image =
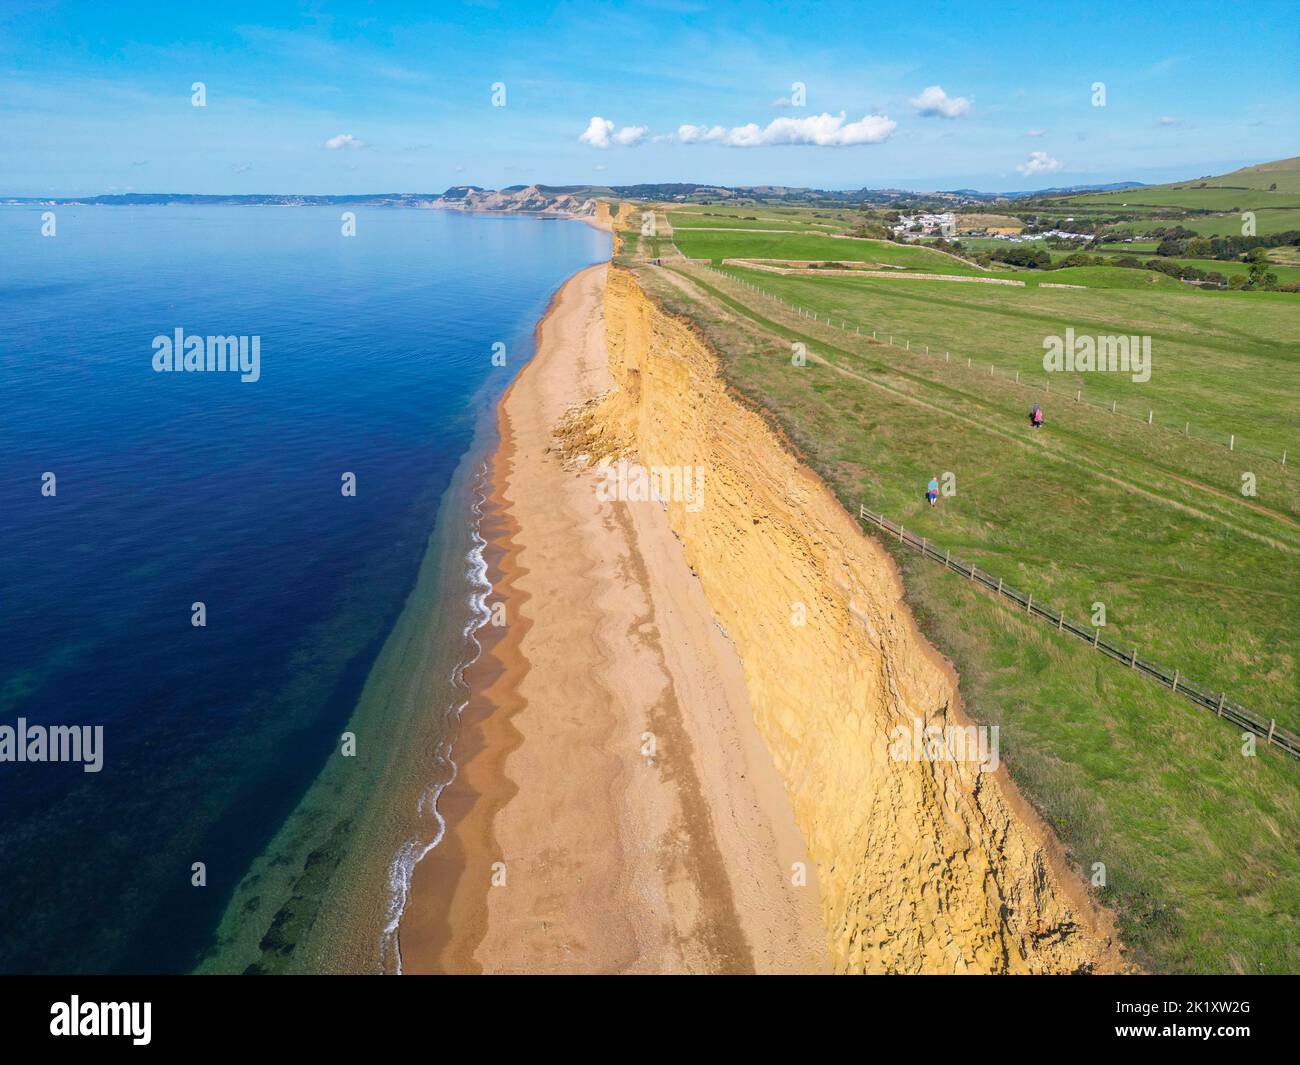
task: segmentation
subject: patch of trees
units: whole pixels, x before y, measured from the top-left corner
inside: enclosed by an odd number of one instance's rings
[[[990,248],[980,253],[978,261],[987,267],[988,263],[1005,263],[1014,267],[1021,267],[1032,270],[1052,270],[1052,257],[1042,250],[1036,250],[1011,244],[1008,248]]]
[[[1181,229],[1178,234],[1165,234],[1156,249],[1156,254],[1161,256],[1227,260],[1238,259],[1258,249],[1300,244],[1300,229],[1267,235],[1245,236],[1234,235],[1205,237]]]
[[[1192,239],[1198,236],[1197,232],[1181,226],[1176,225],[1167,227],[1153,227],[1147,230],[1147,235],[1153,237],[1182,240]]]
[[[858,223],[851,232],[852,236],[883,240],[892,239],[895,235],[883,225],[868,219]]]
[[[1077,218],[1068,221],[1065,217],[1057,218],[1051,218],[1039,217],[1032,220],[1021,219],[1026,222],[1024,232],[1030,234],[1045,232],[1055,229],[1082,234],[1096,234],[1099,228],[1106,223],[1101,220],[1092,220]]]
[[[1012,245],[1007,247],[998,247],[987,250],[980,258],[1030,269],[1051,269],[1051,257],[1047,251]]]

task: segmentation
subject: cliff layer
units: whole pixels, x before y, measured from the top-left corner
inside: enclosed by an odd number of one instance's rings
[[[668,500],[670,522],[719,622],[739,651],[758,726],[775,760],[820,879],[821,905],[833,965],[845,972],[1065,972],[1114,970],[1122,965],[1108,918],[1093,908],[1081,879],[1066,867],[1054,838],[1016,791],[1005,771],[975,762],[900,755],[894,730],[969,725],[961,709],[955,673],[919,632],[904,603],[898,574],[885,549],[865,536],[824,485],[790,453],[763,419],[729,394],[716,357],[690,323],[667,313],[644,294],[631,271],[610,266],[604,308],[610,366],[618,387],[568,422],[566,446],[603,459],[631,458],[649,467],[702,468],[703,498]]]

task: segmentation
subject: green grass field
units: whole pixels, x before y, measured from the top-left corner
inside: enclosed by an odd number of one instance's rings
[[[1300,156],[1248,167],[1227,174],[1203,179],[1207,185],[1265,190],[1274,189],[1283,192],[1300,194]],[[1184,182],[1183,184],[1197,184],[1200,182]]]
[[[768,410],[851,511],[861,501],[1087,624],[1096,603],[1105,603],[1107,636],[1300,731],[1300,476],[1271,459],[1180,435],[1185,418],[1223,439],[1233,427],[1263,452],[1300,441],[1300,396],[1295,388],[1300,301],[1277,293],[1203,293],[1166,278],[1142,289],[1063,290],[829,276],[788,276],[686,266],[640,270],[645,285],[671,308],[694,318],[722,355],[732,385]],[[1056,830],[1079,868],[1107,864],[1105,900],[1118,914],[1124,939],[1141,965],[1161,971],[1276,972],[1300,970],[1300,764],[1274,750],[1243,758],[1239,731],[1072,640],[1020,616],[941,567],[893,545],[903,568],[907,598],[923,627],[961,671],[963,696],[975,719],[1002,725],[1002,753],[1019,784]],[[1043,394],[1042,339],[1071,325],[1079,333],[1128,332],[1153,336],[1153,376],[1146,385],[1104,374],[1052,375],[1052,395]],[[838,324],[844,320],[895,332],[932,357],[879,344]],[[957,492],[932,510],[922,499],[928,478],[952,472]],[[1026,412],[1036,397],[1048,412],[1049,426],[1038,434],[1026,428]],[[789,344],[798,339],[809,348],[809,365],[792,367]],[[1113,398],[1122,413],[1072,401],[1076,387],[1101,404]],[[764,257],[794,258],[801,235]],[[1241,474],[1257,476],[1257,496],[1241,496]],[[769,296],[816,310],[816,323]],[[1095,268],[1099,274],[1142,277],[1145,271]],[[1134,414],[1155,406],[1155,426]],[[1072,271],[1043,273],[1056,282]]]
[[[1144,232],[1153,226],[1176,224],[1205,235],[1242,235],[1242,211],[1255,211],[1256,233],[1262,235],[1300,229],[1300,157],[1249,167],[1224,175],[1154,186],[1049,199],[1052,211],[1068,211],[1082,219],[1128,214],[1134,219],[1112,225],[1116,232]],[[1181,210],[1225,212],[1211,216],[1176,217]],[[1171,217],[1158,218],[1161,213]]]
[[[777,214],[765,209],[724,213],[719,209],[693,209],[689,210],[672,210],[667,213],[668,221],[674,230],[695,229],[723,229],[794,230],[826,234],[844,232],[847,228],[846,224],[829,218],[814,218],[809,212]]]
[[[1237,435],[1237,444],[1279,456],[1284,447],[1300,448],[1300,410],[1293,381],[1300,361],[1292,338],[1300,329],[1300,299],[1288,294],[1200,291],[1164,275],[1123,268],[1086,267],[999,275],[1043,284],[1082,283],[1098,276],[1134,282],[1131,289],[1080,290],[831,276],[783,276],[731,268],[764,290],[823,315],[910,340],[913,346],[969,358],[1042,387],[1049,379],[1043,368],[1044,338],[1072,327],[1077,335],[1147,335],[1152,337],[1152,379],[1139,384],[1119,374],[1051,374],[1051,388],[1072,397],[1078,389],[1094,403],[1145,415],[1153,409],[1155,424],[1180,428],[1190,421],[1198,434],[1212,435],[1226,446],[1229,434]]]
[[[778,259],[804,261],[852,261],[925,272],[952,274],[983,274],[978,267],[920,245],[904,245],[886,241],[837,238],[810,233],[804,234],[694,231],[679,228],[675,233],[675,241],[685,257],[704,259],[719,263],[725,258]]]
[[[1117,223],[1109,228],[1118,233],[1144,233],[1153,227],[1177,225],[1206,236],[1242,236],[1243,222],[1240,212],[1222,215],[1194,216],[1186,218]],[[1300,210],[1290,209],[1270,209],[1255,211],[1256,234],[1263,235],[1300,230]]]
[[[1185,185],[1130,189],[1113,192],[1085,194],[1070,199],[1068,203],[1114,210],[1137,206],[1154,208],[1171,207],[1216,211],[1287,209],[1300,208],[1300,192],[1266,191],[1246,188],[1200,187]]]

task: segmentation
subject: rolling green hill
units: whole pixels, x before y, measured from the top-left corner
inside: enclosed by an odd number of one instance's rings
[[[1224,175],[1208,176],[1161,185],[1043,199],[1039,202],[1054,209],[1075,211],[1078,217],[1095,218],[1128,214],[1136,218],[1179,217],[1182,212],[1193,212],[1181,225],[1208,234],[1241,233],[1240,211],[1256,211],[1256,232],[1263,234],[1295,229],[1297,214],[1300,209],[1300,156],[1247,167]],[[1139,221],[1130,230],[1145,228]]]

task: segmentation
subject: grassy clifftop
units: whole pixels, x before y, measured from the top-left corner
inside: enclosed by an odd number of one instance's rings
[[[661,268],[639,268],[644,284],[671,308],[691,317],[723,356],[732,385],[773,416],[849,510],[864,500],[914,531],[1086,621],[1103,604],[1107,638],[1124,641],[1296,729],[1300,727],[1300,484],[1292,467],[1266,457],[1300,436],[1300,401],[1292,387],[1300,303],[1279,293],[1201,293],[1181,284],[1138,291],[1016,288],[852,277],[781,276],[737,268],[718,273],[667,258]],[[961,672],[961,692],[974,719],[1003,726],[1003,751],[1013,775],[1063,840],[1081,873],[1106,878],[1100,897],[1115,910],[1133,958],[1151,969],[1198,972],[1280,972],[1300,969],[1300,862],[1293,844],[1300,830],[1300,766],[1274,750],[1244,757],[1240,732],[1083,646],[1020,616],[941,568],[897,548],[908,600],[924,628]],[[1042,338],[1071,324],[1080,332],[1124,329],[1155,336],[1155,370],[1147,384],[1096,373],[1052,381],[1052,399],[1013,379],[1016,371],[1042,385]],[[975,356],[972,368],[877,343],[840,322],[876,324]],[[1229,452],[1224,442],[1181,438],[1185,419],[1219,432],[1244,421],[1261,454]],[[1165,425],[1073,402],[1076,386],[1125,410],[1154,405]],[[957,492],[931,511],[922,498],[926,480],[951,472]],[[1035,394],[1048,409],[1049,428],[1033,434],[1024,418]],[[806,345],[808,365],[791,365],[793,343]],[[1247,472],[1256,478],[1256,495],[1241,494]],[[818,310],[817,321],[791,310],[791,303]]]

